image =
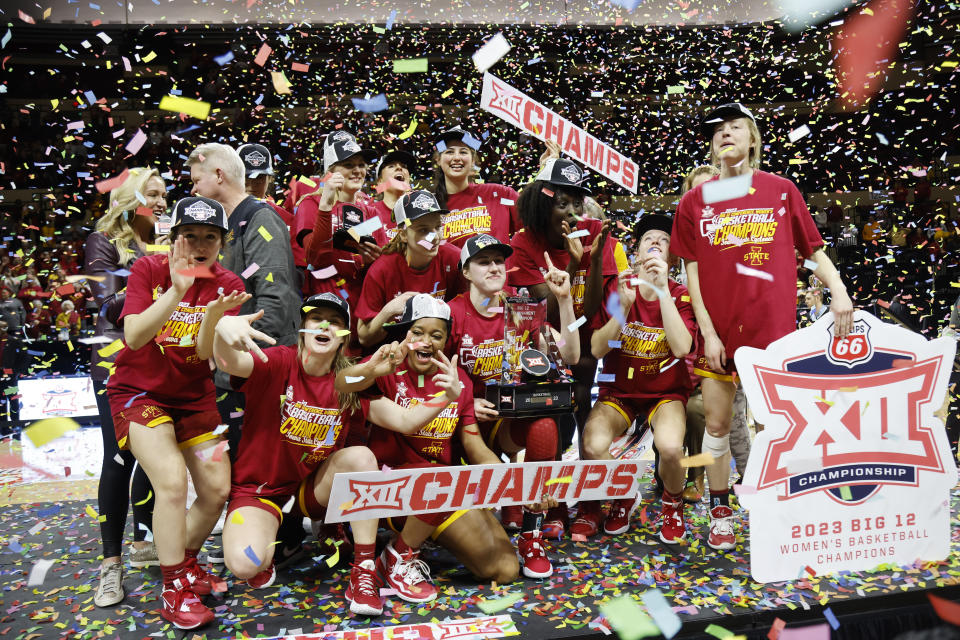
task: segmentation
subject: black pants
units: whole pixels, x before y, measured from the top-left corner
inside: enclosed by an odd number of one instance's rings
[[[107,398],[104,382],[94,381],[103,443],[103,457],[98,492],[98,509],[102,519],[100,526],[104,558],[120,556],[129,505],[133,502],[134,541],[143,541],[148,531],[152,529],[152,520],[154,499],[150,482],[142,468],[137,464],[134,456],[129,450],[121,451],[118,446],[112,416]],[[131,488],[131,474],[133,479]]]
[[[245,396],[242,392],[216,387],[217,407],[223,423],[228,425],[227,438],[229,446],[228,450],[231,464],[235,462],[240,439],[243,420],[243,412],[245,408]]]

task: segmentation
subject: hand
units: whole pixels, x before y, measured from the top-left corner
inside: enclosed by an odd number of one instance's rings
[[[499,413],[494,409],[495,405],[483,398],[474,398],[474,410],[475,416],[478,421],[493,421],[499,418]]]
[[[528,507],[531,511],[538,512],[542,512],[558,506],[558,502],[555,497],[545,492],[539,502],[528,505]]]
[[[830,310],[834,316],[834,332],[836,337],[841,339],[845,337],[852,331],[853,323],[853,304],[846,291],[845,288],[839,288],[835,291],[831,290],[832,298],[830,306]]]
[[[601,264],[602,256],[606,241],[614,226],[614,220],[608,219],[603,221],[600,232],[594,238],[591,244],[591,261]]]
[[[406,357],[408,350],[406,343],[400,343],[395,341],[389,344],[382,345],[367,362],[367,372],[369,376],[374,378],[383,376],[393,374]]]
[[[570,256],[572,261],[579,263],[583,255],[583,247],[579,237],[573,238],[568,238],[572,231],[568,222],[564,221],[562,223],[562,232],[565,242],[565,247]]]
[[[552,262],[548,253],[545,250],[544,256],[548,270],[546,275],[544,276],[544,280],[553,296],[558,299],[570,296],[571,290],[570,276],[567,272],[557,269]]]
[[[727,361],[724,345],[717,335],[715,334],[704,338],[704,354],[707,360],[708,365],[713,371],[724,374]]]
[[[392,299],[388,304],[383,307],[383,311],[388,313],[390,318],[392,318],[403,314],[407,301],[419,292],[407,291]]]
[[[170,275],[173,288],[182,296],[193,285],[195,280],[194,276],[185,275],[181,272],[195,268],[195,264],[189,257],[186,239],[181,236],[176,239],[168,258],[170,269]]]
[[[559,144],[553,141],[548,139],[545,143],[546,148],[540,158],[539,164],[540,168],[546,165],[547,161],[554,158],[559,158],[560,156],[561,149]]]
[[[375,244],[368,241],[357,243],[356,247],[362,259],[363,265],[370,265],[381,255],[382,249]]]
[[[232,309],[240,306],[253,297],[250,293],[233,291],[225,297],[221,292],[216,300],[210,301],[207,305],[206,309],[207,313],[221,315]]]
[[[320,203],[326,207],[330,207],[326,211],[332,210],[336,203],[339,190],[345,185],[345,179],[343,175],[339,173],[331,173],[328,178],[324,182],[321,194]]]
[[[637,293],[637,289],[631,282],[635,277],[634,273],[630,270],[626,270],[618,274],[618,292],[620,305],[625,318],[636,301]]]
[[[443,352],[437,352],[438,358],[432,358],[431,361],[438,367],[439,372],[433,376],[432,380],[445,391],[448,399],[452,402],[458,400],[463,389],[463,385],[459,381],[457,362],[459,357],[455,354],[452,359],[448,359]]]
[[[254,340],[259,340],[272,345],[277,344],[275,339],[253,328],[252,323],[260,319],[265,312],[261,309],[255,313],[241,316],[226,316],[220,319],[215,329],[216,333],[225,343],[236,351],[249,352],[254,354],[264,362],[268,361],[267,357],[258,346]]]
[[[662,290],[667,290],[667,276],[669,269],[668,265],[662,258],[660,253],[656,252],[643,259],[641,266],[647,273],[650,277],[651,283]]]

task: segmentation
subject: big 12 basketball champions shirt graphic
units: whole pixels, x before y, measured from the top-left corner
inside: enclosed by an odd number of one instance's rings
[[[809,327],[782,337],[764,350],[743,347],[734,355],[751,411],[764,429],[755,436],[739,500],[750,512],[749,528],[752,576],[761,583],[794,579],[811,570],[818,574],[847,570],[867,570],[883,563],[911,564],[918,560],[943,560],[950,550],[950,491],[957,482],[957,470],[942,421],[933,414],[943,404],[957,343],[947,338],[928,341],[919,335],[858,310],[851,335],[839,340],[834,334],[833,316],[829,313]]]

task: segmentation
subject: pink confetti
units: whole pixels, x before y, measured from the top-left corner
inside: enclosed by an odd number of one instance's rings
[[[249,278],[252,275],[257,272],[260,268],[257,263],[252,263],[241,273],[241,277],[245,279]]]
[[[126,151],[132,155],[136,155],[143,146],[147,139],[147,135],[139,128],[130,140],[125,147]]]

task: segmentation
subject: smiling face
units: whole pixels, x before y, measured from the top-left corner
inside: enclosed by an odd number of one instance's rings
[[[318,307],[308,312],[301,328],[310,332],[300,334],[300,345],[304,359],[313,356],[324,356],[332,358],[349,336],[338,336],[336,332],[348,329],[341,313],[331,308],[325,307]]]
[[[474,166],[474,161],[473,150],[462,142],[452,141],[447,143],[447,147],[439,156],[438,162],[442,171],[447,178],[455,181],[465,179],[472,173]]]
[[[564,243],[562,223],[566,221],[572,231],[575,227],[578,219],[582,217],[583,211],[583,195],[573,192],[557,190],[554,197],[551,212],[551,217],[548,229],[548,242],[555,247],[562,247]]]
[[[440,242],[442,238],[443,221],[441,213],[429,213],[414,220],[401,231],[406,241],[408,256],[418,259],[431,259],[437,255]]]
[[[176,238],[183,237],[187,241],[188,259],[192,260],[199,265],[209,266],[216,262],[222,245],[222,232],[218,227],[202,224],[185,224],[176,228]]]
[[[711,152],[712,156],[723,164],[730,166],[738,165],[749,158],[750,150],[755,142],[753,134],[749,125],[749,118],[742,117],[725,121],[716,125],[712,139]]]
[[[139,216],[148,220],[151,226],[157,221],[157,217],[164,214],[167,208],[165,184],[163,180],[158,176],[152,176],[147,182],[144,188],[143,196],[146,201],[144,207],[152,211],[152,216]]]
[[[438,368],[432,361],[443,349],[446,343],[448,335],[447,321],[437,318],[421,318],[413,323],[407,333],[406,340],[411,349],[407,357],[407,363],[412,371],[421,375],[432,373]]]
[[[379,176],[378,184],[384,184],[391,185],[391,179],[397,182],[402,183],[408,188],[411,180],[410,173],[407,167],[402,161],[396,160],[382,167]],[[387,190],[398,193],[402,192],[397,189],[388,186]]]
[[[504,287],[506,280],[505,258],[502,252],[494,248],[482,250],[470,259],[463,271],[464,277],[483,294],[488,297],[498,294]]]
[[[355,193],[363,187],[366,176],[368,165],[362,155],[358,154],[342,162],[339,162],[331,166],[330,171],[333,173],[338,173],[344,177],[345,181],[344,190],[351,193]]]

